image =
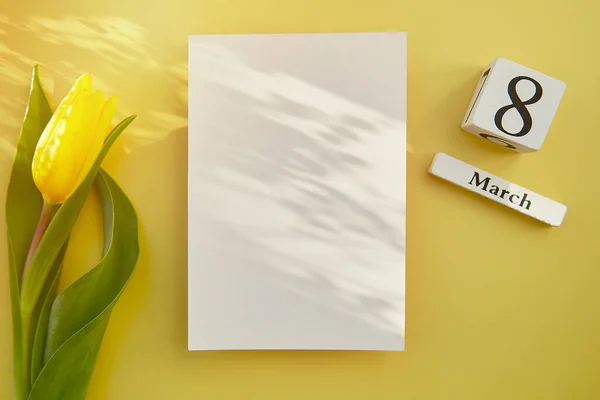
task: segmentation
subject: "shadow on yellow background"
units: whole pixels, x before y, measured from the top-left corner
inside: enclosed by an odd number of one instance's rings
[[[92,72],[95,86],[119,97],[118,119],[130,114],[140,115],[116,145],[103,165],[131,197],[140,218],[141,253],[135,274],[112,315],[90,389],[88,399],[503,399],[594,399],[600,397],[600,299],[599,282],[600,195],[595,168],[600,139],[595,133],[600,83],[597,48],[599,6],[592,2],[532,1],[510,0],[496,4],[470,0],[460,2],[372,0],[352,3],[344,1],[206,0],[164,3],[152,10],[150,3],[137,0],[111,0],[97,4],[58,2],[5,2],[0,9],[0,203],[4,204],[9,172],[27,97],[32,64],[41,63],[47,88],[56,102],[80,73]],[[187,35],[199,33],[353,31],[409,31],[408,110],[408,189],[406,351],[402,353],[316,352],[187,352]],[[519,156],[460,130],[460,122],[482,68],[500,55],[567,81],[566,94],[541,152]],[[442,151],[568,205],[564,226],[553,230],[514,212],[439,181],[426,174],[435,152]],[[62,288],[77,278],[99,260],[101,236],[99,206],[92,195],[74,231]],[[0,274],[0,399],[11,398],[11,329],[7,271]],[[0,229],[0,266],[6,265],[6,238]]]

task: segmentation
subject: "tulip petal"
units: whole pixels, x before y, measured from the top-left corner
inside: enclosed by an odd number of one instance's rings
[[[90,94],[92,91],[92,78],[89,73],[81,76],[76,80],[71,89],[65,98],[66,101],[72,100],[76,94],[81,93]]]
[[[68,179],[68,174],[73,174],[75,166],[69,163],[68,154],[64,157],[65,149],[73,147],[73,138],[70,134],[75,126],[79,125],[83,107],[83,98],[90,94],[92,89],[92,80],[90,74],[85,74],[78,78],[68,93],[63,99],[52,116],[41,135],[36,147],[32,164],[32,173],[34,181],[46,201],[52,204],[61,203],[64,199],[64,193],[67,187],[73,183]],[[60,167],[55,170],[56,165]]]
[[[84,94],[91,93],[92,89],[92,80],[90,74],[86,74],[78,78],[66,96],[61,101],[42,134],[36,148],[45,147],[47,143],[51,140],[51,136],[56,132],[56,126],[63,117],[72,104],[74,99],[77,95],[82,93]]]
[[[95,92],[84,99],[84,105],[83,114],[81,118],[81,126],[78,132],[80,136],[76,138],[77,147],[73,153],[73,161],[76,165],[78,170],[76,182],[80,180],[78,179],[82,174],[81,169],[89,155],[90,151],[93,147],[93,143],[95,140],[95,133],[104,103],[104,94],[100,91]],[[83,175],[87,174],[87,171],[83,173]]]
[[[102,113],[98,125],[98,133],[102,135],[103,141],[107,137],[110,132],[112,128],[112,120],[116,111],[117,104],[118,100],[118,96],[114,95],[108,99],[104,105]]]
[[[84,179],[94,162],[102,147],[106,137],[110,132],[112,119],[115,113],[118,99],[116,95],[108,99],[104,104],[100,113],[100,115],[90,142],[90,146],[85,159],[82,164],[79,176],[77,181],[76,186]]]
[[[62,203],[71,191],[76,181],[78,169],[73,160],[73,152],[76,147],[76,139],[79,135],[77,130],[81,129],[83,112],[85,103],[84,99],[87,95],[79,92],[74,98],[71,104],[64,114],[57,120],[53,130],[44,146],[38,146],[32,171],[34,180],[46,201],[52,204]]]

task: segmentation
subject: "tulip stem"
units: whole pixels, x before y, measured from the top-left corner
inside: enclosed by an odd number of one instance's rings
[[[34,335],[34,329],[31,312],[22,312],[21,319],[21,351],[21,365],[22,369],[21,374],[21,381],[17,382],[18,388],[17,392],[25,399],[28,395],[31,389],[31,358]],[[49,224],[52,216],[52,205],[44,201],[36,229],[33,236],[23,270],[22,278],[22,282],[24,282],[28,269],[32,261],[34,255]]]
[[[32,240],[24,267],[22,277],[22,282],[24,281],[28,268],[38,247],[42,237],[48,226],[51,219],[52,213],[52,205],[44,201],[37,226]]]

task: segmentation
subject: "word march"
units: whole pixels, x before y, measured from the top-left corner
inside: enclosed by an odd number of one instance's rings
[[[567,210],[565,205],[497,176],[443,153],[437,153],[434,158],[429,170],[431,174],[500,204],[541,221],[552,226],[561,226]]]
[[[484,191],[488,191],[489,193],[499,197],[501,199],[507,200],[514,204],[518,204],[519,206],[529,210],[531,206],[531,201],[527,199],[527,193],[518,194],[516,193],[512,193],[508,190],[502,189],[497,185],[493,184],[489,184],[492,182],[490,177],[486,177],[482,179],[477,171],[474,171],[473,175],[470,181],[469,180],[469,185],[473,185],[480,188]]]

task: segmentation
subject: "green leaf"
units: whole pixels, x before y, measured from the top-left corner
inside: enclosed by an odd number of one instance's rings
[[[31,165],[36,145],[40,136],[51,117],[52,112],[41,83],[37,65],[33,70],[30,88],[29,100],[21,130],[7,192],[6,205],[6,218],[9,260],[9,276],[13,323],[13,336],[15,399],[20,400],[25,399],[28,389],[26,384],[29,371],[27,360],[23,360],[22,326],[20,311],[20,286],[22,273],[33,234],[36,228],[43,202],[41,195],[34,183],[31,172]]]
[[[56,259],[54,264],[49,274],[50,278],[42,290],[42,294],[44,302],[36,306],[33,313],[29,319],[22,316],[21,323],[23,343],[22,353],[23,363],[22,367],[26,370],[21,377],[26,381],[23,385],[27,393],[30,389],[34,379],[33,372],[36,377],[41,367],[42,360],[40,356],[43,350],[43,345],[40,341],[44,342],[46,333],[50,309],[56,295],[55,282],[57,286],[60,279],[60,272],[67,244],[66,242]],[[46,308],[46,303],[50,304]],[[35,347],[38,340],[37,349]]]
[[[135,268],[139,252],[137,218],[134,208],[125,194],[112,178],[101,169],[96,179],[102,203],[105,235],[105,254],[99,264],[58,295],[52,307],[45,351],[46,363],[32,389],[29,400],[81,400],[85,398],[101,342],[113,308],[127,284]]]
[[[31,381],[32,385],[37,378],[44,364],[43,354],[46,343],[46,340],[52,305],[57,295],[58,287],[61,275],[62,263],[67,244],[65,244],[55,263],[56,272],[54,274],[54,278],[48,291],[45,298],[38,320],[34,341],[31,359]]]
[[[51,117],[52,111],[40,81],[38,67],[33,68],[29,101],[19,140],[7,193],[6,210],[10,287],[13,321],[15,400],[28,399],[31,383],[35,381],[37,387],[45,387],[37,383],[41,375],[46,379],[53,374],[60,375],[57,381],[68,372],[43,368],[47,360],[51,364],[61,360],[69,362],[88,360],[87,367],[77,372],[81,382],[77,380],[71,385],[65,383],[64,388],[73,387],[73,394],[88,386],[80,383],[89,379],[108,319],[104,310],[92,316],[83,329],[78,328],[71,337],[63,336],[65,352],[58,351],[44,360],[49,337],[53,338],[52,344],[57,342],[52,333],[48,331],[48,325],[57,318],[51,317],[61,270],[62,260],[72,228],[79,215],[105,156],[119,135],[136,117],[132,116],[119,123],[108,136],[100,153],[85,179],[68,200],[58,208],[35,253],[23,282],[21,282],[25,262],[29,248],[42,209],[43,199],[32,179],[31,166],[35,148],[40,136]],[[53,330],[63,333],[73,328],[73,324],[65,323],[65,331],[60,323],[56,323]],[[46,398],[51,394],[37,395]],[[137,230],[135,239],[137,244]],[[83,341],[76,340],[83,337]]]
[[[31,99],[27,112],[28,118],[23,125],[23,129],[28,135],[22,135],[23,147],[20,141],[15,162],[17,173],[12,175],[10,184],[14,184],[13,196],[7,200],[7,223],[9,228],[23,224],[27,229],[28,236],[16,234],[17,241],[9,240],[11,272],[11,288],[13,304],[13,335],[18,335],[20,339],[14,339],[14,348],[20,353],[15,355],[15,394],[18,400],[24,399],[29,391],[31,380],[33,349],[39,315],[61,262],[58,258],[61,251],[85,202],[101,163],[111,146],[123,130],[134,120],[135,116],[128,117],[115,127],[106,140],[94,164],[85,179],[66,202],[60,206],[43,236],[30,264],[23,282],[19,286],[19,280],[41,208],[41,196],[32,179],[31,164],[36,145],[40,135],[51,116],[51,109],[40,82],[37,66],[34,70]],[[21,207],[29,214],[13,212]],[[39,207],[34,210],[35,204]]]
[[[108,136],[95,162],[86,177],[74,192],[57,211],[44,234],[34,255],[23,283],[21,298],[21,312],[24,320],[31,314],[40,301],[41,296],[55,261],[62,247],[65,243],[79,215],[103,160],[112,145],[127,126],[134,120],[136,116],[130,116],[118,124]]]

